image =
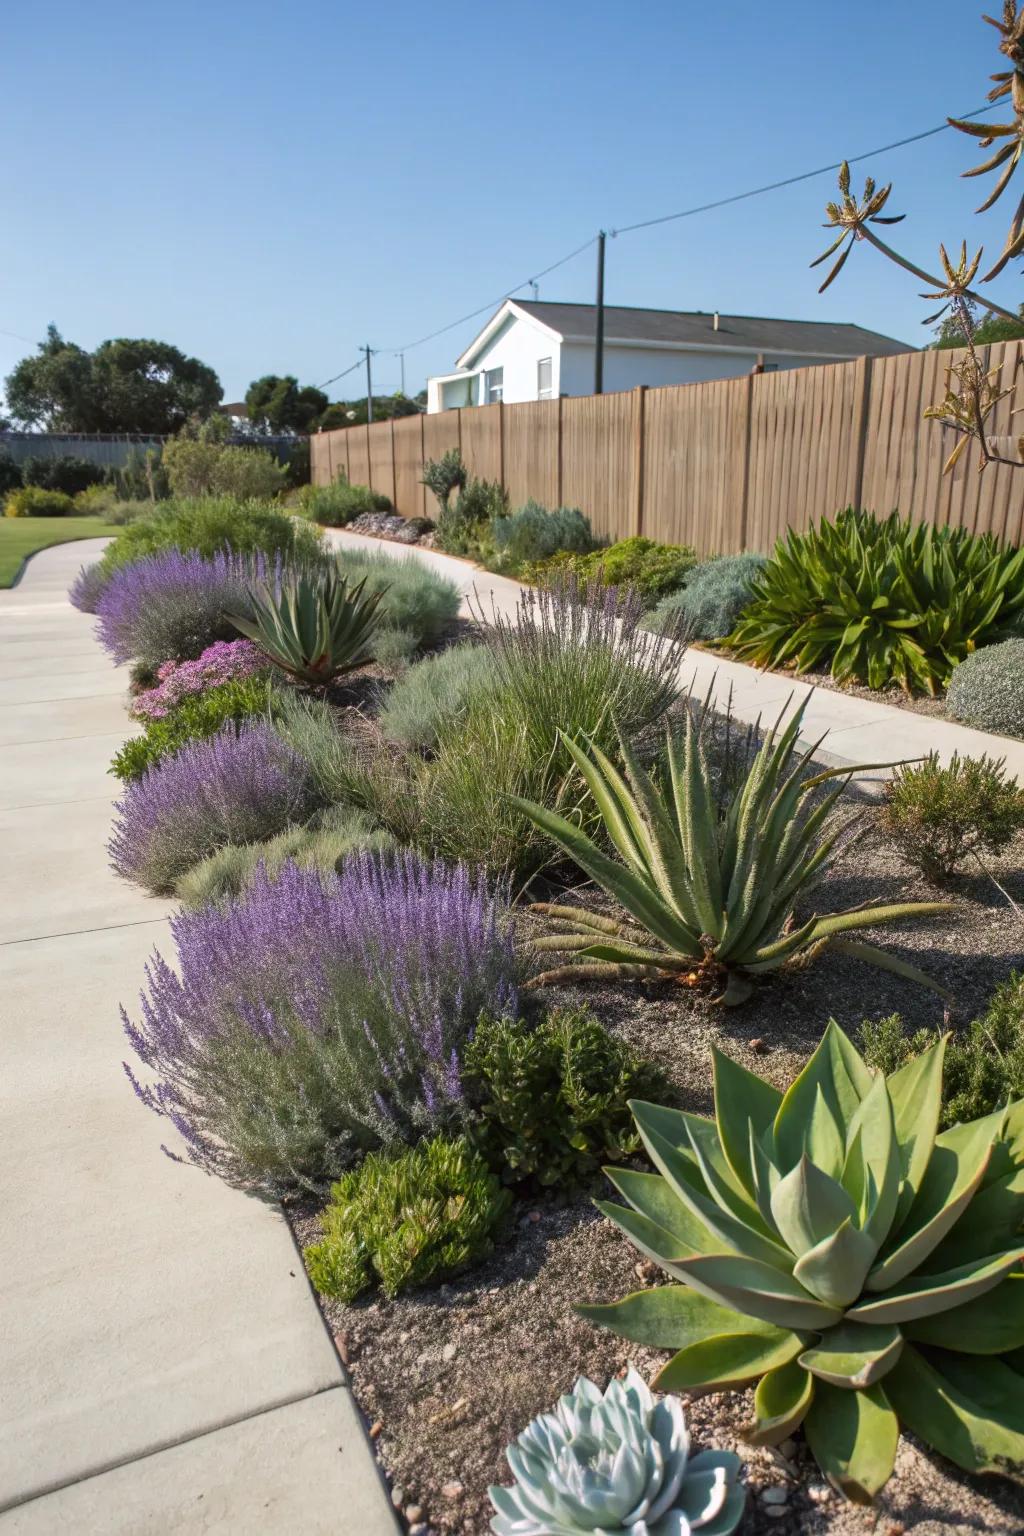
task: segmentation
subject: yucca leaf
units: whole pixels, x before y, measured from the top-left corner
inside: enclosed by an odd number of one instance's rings
[[[1024,1462],[1024,1379],[999,1361],[937,1353],[929,1360],[908,1343],[896,1368],[890,1373],[885,1385],[893,1406],[907,1428],[968,1473],[999,1471]]]
[[[644,848],[646,832],[627,787],[610,762],[589,742],[592,761],[568,735],[559,731],[559,737],[585,782],[600,813],[609,838],[629,867],[639,874],[646,875],[650,870]]]
[[[946,1312],[904,1323],[902,1330],[911,1340],[940,1347],[955,1346],[956,1351],[968,1354],[1001,1355],[1024,1347],[1024,1275],[1012,1274],[982,1296]]]
[[[829,947],[839,952],[864,961],[880,969],[885,970],[924,987],[948,1001],[952,1000],[950,992],[921,969],[881,948],[867,942],[843,936],[829,940]]]
[[[883,1386],[876,1385],[857,1391],[849,1391],[820,1380],[815,1383],[814,1397],[803,1423],[808,1442],[822,1473],[853,1502],[870,1503],[892,1474],[899,1438],[899,1422]]]

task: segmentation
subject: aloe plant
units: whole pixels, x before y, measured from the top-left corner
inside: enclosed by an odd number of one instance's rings
[[[701,727],[689,711],[683,740],[669,732],[666,755],[671,794],[663,795],[622,736],[619,741],[626,777],[593,741],[588,754],[575,742],[562,738],[588,787],[619,861],[608,856],[592,839],[565,818],[532,801],[514,802],[545,831],[629,914],[627,922],[565,905],[534,904],[563,930],[535,941],[536,950],[573,953],[576,962],[543,973],[534,983],[610,975],[637,977],[671,973],[692,984],[721,986],[724,1003],[737,1004],[750,995],[753,978],[811,958],[828,944],[941,992],[924,972],[875,946],[846,936],[857,929],[948,910],[948,903],[905,903],[865,906],[792,924],[793,904],[826,869],[844,832],[828,820],[851,775],[878,764],[808,773],[808,765],[820,741],[801,754],[797,746],[806,700],[784,728],[770,731],[720,815]],[[840,781],[816,803],[811,791],[832,779]]]
[[[366,577],[353,586],[335,572],[301,571],[283,574],[275,585],[265,585],[251,593],[253,618],[231,614],[230,620],[241,633],[256,643],[274,664],[294,678],[307,683],[322,684],[370,660],[369,642],[378,624],[378,608],[386,588],[364,595]]]
[[[612,1380],[604,1394],[587,1377],[580,1377],[571,1393],[563,1394],[553,1412],[538,1416],[505,1452],[516,1482],[512,1489],[492,1485],[488,1494],[497,1512],[490,1529],[499,1536],[611,1536],[617,1531],[636,1536],[686,1536],[699,1529],[706,1536],[731,1536],[745,1508],[745,1492],[738,1480],[740,1458],[732,1452],[706,1450],[692,1457],[682,1404],[672,1397],[656,1402],[640,1374],[630,1366],[623,1381]]]
[[[807,1065],[786,1093],[714,1051],[715,1120],[639,1102],[631,1108],[657,1174],[610,1168],[607,1174],[629,1205],[601,1204],[602,1211],[676,1282],[581,1311],[631,1340],[676,1351],[654,1382],[664,1391],[724,1391],[756,1384],[751,1440],[774,1445],[802,1427],[819,1466],[834,1485],[855,1501],[870,1501],[892,1473],[901,1426],[971,1473],[1024,1464],[1024,1249],[1024,1100],[937,1135],[945,1038],[888,1078],[872,1072],[834,1021]]]

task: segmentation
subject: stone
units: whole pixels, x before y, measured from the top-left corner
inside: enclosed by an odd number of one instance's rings
[[[454,1359],[457,1352],[457,1346],[453,1343],[447,1343],[442,1350],[442,1360],[448,1363]]]
[[[391,1501],[396,1509],[400,1509],[403,1505],[405,1501],[405,1492],[404,1487],[400,1484],[395,1484],[391,1490]]]
[[[788,1500],[788,1490],[783,1487],[776,1485],[767,1488],[761,1493],[760,1497],[763,1504],[770,1506],[784,1505]]]
[[[453,1501],[459,1499],[462,1495],[464,1490],[461,1482],[454,1480],[443,1484],[441,1490],[443,1498]]]
[[[418,1523],[423,1518],[423,1511],[421,1506],[417,1504],[410,1504],[404,1509],[405,1516],[411,1525]]]

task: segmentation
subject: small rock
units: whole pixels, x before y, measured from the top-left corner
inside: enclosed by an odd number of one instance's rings
[[[349,1342],[347,1336],[343,1331],[334,1336],[337,1350],[343,1364],[348,1367],[350,1361],[350,1355]]]
[[[407,1343],[410,1337],[409,1331],[402,1331],[398,1337],[398,1341],[401,1345]]]
[[[528,1214],[528,1221],[533,1224],[539,1223],[541,1219],[541,1213],[537,1210],[531,1210]]]
[[[442,1359],[446,1362],[453,1360],[457,1352],[457,1346],[453,1343],[447,1343],[442,1350]]]
[[[404,1511],[407,1520],[413,1525],[421,1521],[423,1514],[422,1507],[417,1504],[409,1504]]]
[[[782,1441],[778,1448],[783,1455],[788,1458],[792,1458],[797,1448],[795,1439],[789,1438]]]
[[[396,1509],[400,1509],[403,1505],[405,1501],[405,1491],[403,1485],[395,1484],[391,1491],[391,1502]]]
[[[756,1054],[767,1054],[769,1048],[761,1037],[756,1037],[749,1040],[748,1045],[749,1049]]]
[[[428,1527],[426,1523],[419,1523],[410,1527],[409,1536],[428,1536]]]
[[[780,1506],[786,1504],[788,1497],[788,1491],[782,1486],[770,1486],[763,1491],[760,1496],[762,1504],[770,1506]]]
[[[441,1490],[443,1498],[453,1501],[461,1497],[464,1491],[463,1486],[460,1481],[453,1481],[443,1484]]]
[[[376,1439],[382,1431],[383,1426],[381,1421],[378,1418],[370,1427],[368,1433],[371,1440]]]
[[[774,1505],[764,1507],[762,1513],[767,1518],[776,1520],[784,1518],[790,1513],[786,1506]]]
[[[816,1503],[825,1502],[831,1497],[831,1491],[827,1485],[821,1484],[814,1484],[809,1487],[807,1491],[809,1498]]]

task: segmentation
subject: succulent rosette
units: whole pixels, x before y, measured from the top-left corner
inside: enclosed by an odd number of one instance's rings
[[[892,1473],[901,1425],[969,1472],[1002,1471],[1024,1462],[1024,1242],[1024,1100],[938,1134],[945,1039],[888,1077],[870,1071],[844,1032],[833,1021],[810,1061],[785,1094],[719,1053],[714,1054],[716,1120],[642,1103],[632,1105],[638,1129],[658,1172],[607,1170],[628,1205],[602,1204],[602,1210],[679,1284],[653,1288],[582,1312],[635,1341],[677,1351],[654,1383],[666,1391],[721,1391],[756,1384],[753,1442],[778,1443],[802,1426],[823,1473],[850,1498],[868,1502]]]
[[[497,1512],[490,1525],[496,1536],[609,1536],[616,1531],[634,1536],[686,1536],[699,1529],[706,1536],[727,1536],[736,1529],[745,1505],[745,1492],[737,1480],[740,1462],[734,1453],[709,1449],[691,1457],[689,1436],[681,1403],[670,1396],[657,1401],[637,1371],[630,1366],[624,1380],[613,1379],[604,1394],[586,1377],[579,1378],[573,1391],[561,1397],[554,1411],[538,1416],[506,1451],[515,1482],[513,1488],[491,1487],[488,1493]]]

